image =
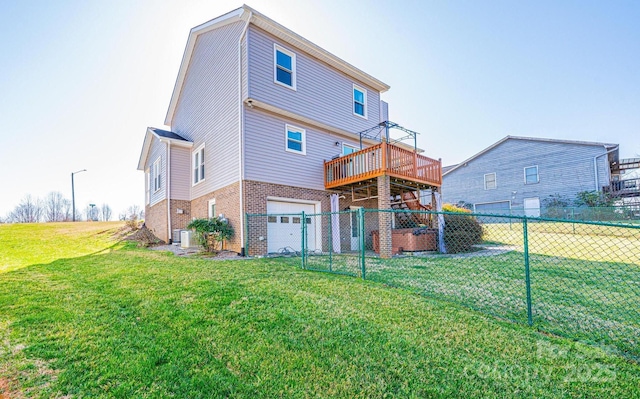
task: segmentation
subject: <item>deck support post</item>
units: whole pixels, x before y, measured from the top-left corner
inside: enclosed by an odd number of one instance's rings
[[[386,175],[382,175],[377,178],[378,194],[378,209],[382,212],[378,212],[379,226],[379,240],[380,258],[392,258],[392,221],[393,215],[390,211],[391,207],[390,176]]]

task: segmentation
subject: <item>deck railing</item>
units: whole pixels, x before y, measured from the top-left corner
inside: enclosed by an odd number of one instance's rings
[[[431,185],[441,186],[441,162],[386,142],[378,144],[324,163],[325,188],[329,189],[342,186],[377,177],[386,174],[393,177],[403,178]]]
[[[614,196],[640,196],[640,178],[636,179],[630,179],[613,182],[611,182],[610,186],[605,186],[604,191]]]

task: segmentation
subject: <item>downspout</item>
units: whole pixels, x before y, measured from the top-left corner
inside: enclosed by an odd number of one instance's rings
[[[240,220],[240,235],[241,255],[245,256],[245,228],[244,207],[244,191],[243,187],[244,175],[244,160],[243,156],[244,134],[244,128],[243,124],[244,114],[244,108],[242,100],[242,42],[245,36],[252,17],[252,11],[250,11],[238,42],[238,99],[239,97],[238,108],[239,145],[238,150],[239,172]],[[249,73],[247,64],[247,74]]]
[[[170,150],[170,141],[167,141],[167,169],[166,173],[167,177],[167,183],[166,187],[167,193],[167,216],[168,226],[167,224],[168,230],[168,243],[172,243],[171,219],[171,210],[170,206],[171,194],[171,173]]]
[[[605,145],[605,152],[601,154],[597,155],[593,158],[594,165],[595,183],[595,191],[598,192],[600,191],[598,173],[597,159],[600,157],[607,155],[612,152],[619,150],[619,146],[616,146],[610,150],[607,151]]]

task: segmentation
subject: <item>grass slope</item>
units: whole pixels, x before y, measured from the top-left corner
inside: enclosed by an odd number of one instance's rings
[[[0,224],[0,241],[4,249],[0,252],[0,273],[35,264],[48,263],[60,259],[87,255],[104,250],[115,244],[111,239],[112,234],[110,230],[122,226],[122,222],[101,222],[99,223],[51,223],[29,224]]]
[[[525,327],[503,322],[447,302],[419,297],[410,292],[359,279],[297,270],[297,259],[216,262],[202,259],[189,259],[123,246],[113,246],[99,230],[77,232],[86,237],[88,255],[78,255],[76,244],[35,239],[34,234],[57,234],[57,226],[40,227],[8,226],[4,234],[28,234],[34,250],[50,256],[47,242],[54,242],[60,259],[32,265],[21,258],[26,249],[10,250],[2,256],[20,269],[0,274],[0,393],[44,397],[275,397],[640,397],[640,366],[601,349],[536,333]]]

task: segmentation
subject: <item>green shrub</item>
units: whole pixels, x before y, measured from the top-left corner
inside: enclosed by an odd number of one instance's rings
[[[442,207],[442,211],[446,212],[467,213],[471,213],[472,211],[464,207],[447,203],[444,203]]]
[[[570,215],[571,208],[570,210],[571,201],[567,198],[560,194],[557,193],[553,195],[550,195],[542,200],[542,204],[543,208],[541,216],[546,218],[563,219],[567,219]]]
[[[609,193],[604,193],[596,191],[583,191],[576,194],[576,198],[574,201],[575,205],[579,206],[596,207],[609,207],[613,206],[615,202],[615,198]]]
[[[472,250],[473,246],[482,242],[483,232],[483,228],[476,218],[470,215],[466,215],[471,212],[466,209],[457,207],[449,204],[445,204],[442,211],[459,213],[459,215],[449,214],[444,215],[445,224],[444,229],[444,240],[447,252],[452,253],[468,252]]]
[[[222,249],[222,243],[233,236],[233,228],[225,221],[216,218],[206,219],[195,219],[190,222],[187,228],[194,230],[198,243],[208,252],[213,252],[219,249]]]

